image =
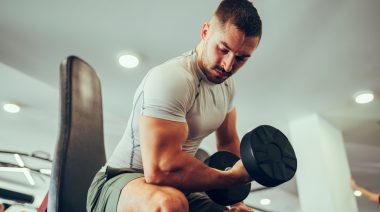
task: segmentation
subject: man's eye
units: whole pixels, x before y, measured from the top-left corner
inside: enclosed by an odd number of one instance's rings
[[[241,57],[237,56],[236,58],[235,56],[235,60],[239,62],[244,61],[247,59],[245,57]]]
[[[229,52],[229,50],[225,49],[220,49],[220,51],[224,54],[228,54]]]

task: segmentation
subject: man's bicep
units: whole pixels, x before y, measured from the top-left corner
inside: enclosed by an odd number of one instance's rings
[[[144,167],[144,171],[150,172],[159,169],[165,168],[167,162],[173,159],[172,157],[177,153],[182,150],[181,148],[187,137],[188,128],[186,122],[181,122],[171,121],[163,119],[146,116],[142,116],[140,120],[140,142]]]

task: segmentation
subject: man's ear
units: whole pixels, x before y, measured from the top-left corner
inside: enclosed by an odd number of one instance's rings
[[[206,37],[208,33],[209,29],[209,23],[205,22],[204,24],[203,22],[201,33],[201,38],[203,41]]]

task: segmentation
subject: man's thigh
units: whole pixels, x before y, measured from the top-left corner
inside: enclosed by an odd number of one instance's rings
[[[147,212],[156,211],[180,211],[187,212],[189,209],[188,202],[184,194],[179,190],[173,187],[167,186],[160,186],[146,183],[144,178],[142,177],[129,182],[124,188],[121,193],[118,204],[118,211],[149,211]]]
[[[121,192],[126,185],[130,182],[138,178],[144,177],[142,173],[128,173],[120,174],[106,181],[106,176],[104,172],[98,172],[95,177],[89,189],[87,203],[87,211],[96,212],[113,211],[117,211],[117,206],[118,202]]]
[[[128,210],[118,210],[121,211],[152,211],[152,209],[162,206],[161,201],[164,199],[175,200],[180,199],[187,203],[187,206],[181,205],[185,208],[188,208],[190,212],[219,212],[226,211],[227,207],[218,204],[214,202],[204,193],[198,192],[185,195],[177,189],[167,186],[159,186],[150,184],[146,184],[145,180],[141,177],[131,181],[125,186],[120,195],[118,205],[119,209],[123,208]],[[176,211],[188,211],[186,210],[178,209],[182,207],[178,207]]]
[[[142,173],[126,173],[120,174],[106,181],[105,180],[105,173],[99,173],[95,177],[93,182],[89,190],[87,208],[88,211],[104,212],[105,211],[117,211],[118,207],[128,208],[133,211],[142,211],[143,208],[148,208],[159,202],[162,198],[163,194],[166,196],[183,196],[183,193],[176,189],[165,186],[159,186],[148,184],[146,184]],[[185,196],[189,206],[189,211],[199,212],[206,211],[223,211],[227,208],[213,202],[206,194],[198,192],[200,193],[190,193]]]

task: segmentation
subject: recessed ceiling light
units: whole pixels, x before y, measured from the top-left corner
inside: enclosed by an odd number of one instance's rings
[[[6,112],[13,113],[18,113],[20,111],[20,107],[18,105],[14,104],[5,104],[4,103],[3,108]]]
[[[362,195],[362,193],[360,191],[356,190],[354,191],[354,195],[358,197]]]
[[[373,92],[369,91],[361,91],[363,92],[359,92],[355,94],[355,99],[356,103],[361,104],[365,104],[370,102],[373,101],[374,97],[374,96]]]
[[[264,205],[268,205],[272,202],[270,201],[272,200],[268,199],[264,198],[266,199],[261,199],[260,202],[260,204]]]
[[[119,57],[119,64],[124,67],[127,68],[134,68],[138,66],[139,62],[139,60],[137,56],[133,54],[124,54]]]

